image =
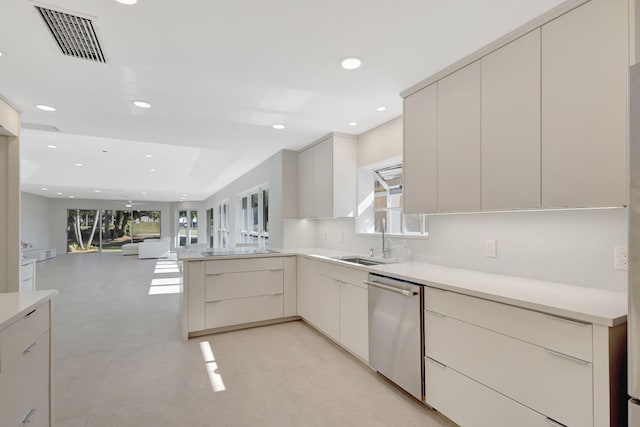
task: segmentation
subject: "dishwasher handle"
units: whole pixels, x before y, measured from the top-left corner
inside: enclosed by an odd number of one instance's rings
[[[414,292],[407,290],[375,282],[367,281],[365,279],[364,284],[375,287],[385,290],[404,295],[409,297],[411,296],[418,295],[418,292]]]

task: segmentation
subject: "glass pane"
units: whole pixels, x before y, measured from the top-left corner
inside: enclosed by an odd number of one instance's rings
[[[188,221],[187,216],[187,210],[183,210],[178,212],[178,221],[179,225],[178,234],[179,241],[178,243],[180,247],[186,246],[187,240],[186,241]]]
[[[192,244],[197,244],[198,242],[198,212],[196,211],[190,211],[190,225],[189,236],[190,234],[189,243]]]
[[[207,210],[207,239],[209,246],[209,247],[213,248],[214,244],[214,210],[215,209],[211,208]]]
[[[135,240],[156,239],[160,238],[161,211],[133,211],[132,227],[133,239]]]
[[[67,217],[67,249],[68,253],[76,253],[99,252],[99,238],[100,228],[98,224],[100,220],[99,210],[79,210],[69,209]]]
[[[268,233],[269,231],[269,190],[263,190],[263,232]]]
[[[242,230],[244,231],[248,231],[248,197],[243,197],[242,200],[241,204],[242,226]]]
[[[131,242],[130,234],[131,216],[131,211],[109,210],[103,211],[101,227],[102,237],[102,252],[114,252],[121,251],[122,245]]]
[[[251,231],[257,232],[259,228],[258,227],[258,223],[259,219],[258,217],[259,213],[258,204],[259,206],[258,193],[255,193],[251,195],[251,212],[252,218]]]

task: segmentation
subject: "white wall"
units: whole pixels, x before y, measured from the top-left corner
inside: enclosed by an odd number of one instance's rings
[[[58,199],[50,198],[48,202],[49,227],[50,233],[49,237],[50,245],[55,248],[58,254],[62,254],[67,253],[67,233],[66,229],[67,221],[67,213],[68,209],[100,209],[125,210],[124,202],[120,201],[97,200],[83,199]],[[143,206],[137,207],[146,210],[157,210],[161,211],[161,237],[172,237],[172,227],[170,203],[164,202],[149,202]]]
[[[627,246],[627,209],[618,209],[488,213],[429,216],[429,239],[391,239],[393,244],[404,244],[411,248],[411,260],[462,268],[567,283],[579,286],[625,291],[627,287],[627,272],[614,270],[614,247],[618,245]],[[371,247],[380,256],[381,236],[368,236],[355,233],[354,219],[317,220],[317,243],[319,247],[351,251],[361,254],[368,254]],[[484,246],[487,239],[497,240],[498,258],[487,258],[484,254]]]
[[[284,240],[283,218],[292,218],[297,216],[297,153],[287,150],[282,150],[272,156],[256,167],[213,195],[204,202],[204,209],[215,208],[219,202],[229,199],[230,205],[229,219],[230,241],[230,247],[233,247],[238,240],[240,231],[240,201],[239,194],[259,185],[268,184],[269,188],[269,245],[273,248],[282,248]]]
[[[395,157],[402,156],[403,136],[403,118],[401,116],[358,136],[358,167],[368,166]]]
[[[49,199],[44,197],[25,192],[21,192],[21,240],[31,244],[33,248],[42,249],[47,249],[51,247],[50,238],[50,226]]]

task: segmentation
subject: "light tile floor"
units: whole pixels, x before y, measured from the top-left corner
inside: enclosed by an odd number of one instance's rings
[[[56,425],[60,427],[127,426],[149,427],[207,426],[454,426],[448,420],[399,391],[361,363],[301,321],[213,335],[182,342],[179,330],[179,294],[173,293],[178,276],[176,262],[169,260],[139,260],[135,257],[116,254],[85,254],[81,255],[64,255],[37,264],[37,289],[59,289],[59,295],[54,301],[53,345],[54,349],[54,406]]]

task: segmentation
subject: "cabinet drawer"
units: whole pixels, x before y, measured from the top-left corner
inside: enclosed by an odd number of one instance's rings
[[[19,291],[21,292],[32,291],[36,289],[34,289],[34,285],[33,276],[29,278],[24,280],[21,280],[19,288]]]
[[[509,397],[566,425],[573,426],[591,426],[593,422],[592,364],[557,352],[465,323],[449,317],[443,317],[426,310],[425,315],[425,347],[427,356]]]
[[[50,327],[50,306],[48,301],[32,310],[23,317],[0,332],[0,373],[12,365],[12,363],[22,355],[25,350],[47,331]]]
[[[50,427],[50,405],[49,392],[48,389],[43,392],[37,402],[28,409],[19,425],[21,427]]]
[[[28,263],[30,264],[22,265],[20,267],[20,279],[21,281],[32,278],[33,277],[34,265],[33,263]]]
[[[0,373],[0,390],[10,390],[9,394],[5,393],[0,401],[0,425],[7,426],[20,425],[31,409],[38,406],[38,401],[45,392],[48,396],[50,376],[50,336],[48,330],[35,342],[36,346],[30,351],[22,355],[12,363],[10,368]],[[45,413],[49,411],[47,398]]]
[[[265,295],[283,294],[283,270],[267,271],[261,271],[207,275],[205,281],[205,291],[206,301],[208,302],[238,298],[242,298]]]
[[[462,426],[491,427],[510,427],[517,426],[540,427],[551,427],[546,421],[546,417],[508,398],[457,372],[426,357],[425,366],[425,388],[426,402],[456,423]]]
[[[253,297],[218,301],[206,303],[205,313],[206,329],[235,325],[266,320],[281,318],[283,317],[283,294],[278,295],[260,296]]]
[[[359,269],[346,267],[329,263],[323,263],[319,270],[320,274],[330,277],[336,280],[358,286],[366,289],[366,285],[362,282],[367,281],[368,273]]]
[[[264,258],[237,259],[229,260],[220,260],[206,261],[205,271],[207,275],[240,272],[271,270],[282,270],[284,266],[282,257],[268,257]]]
[[[425,288],[425,308],[429,310],[509,336],[588,361],[592,361],[592,325],[564,319],[532,311],[451,292],[430,288]]]

